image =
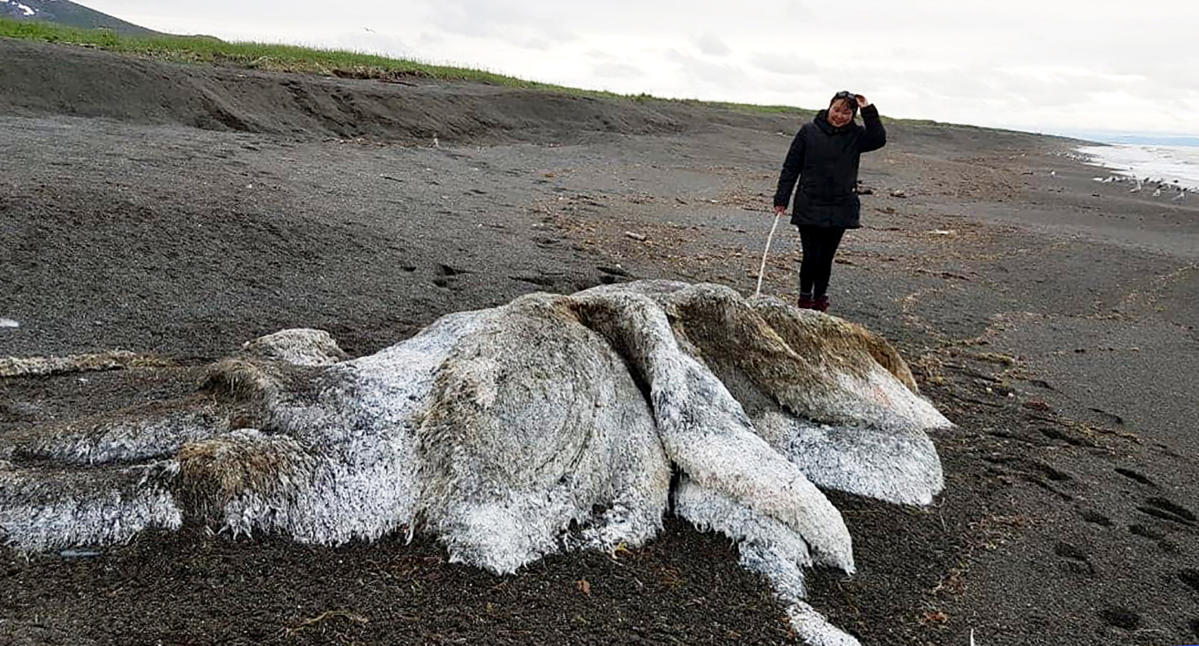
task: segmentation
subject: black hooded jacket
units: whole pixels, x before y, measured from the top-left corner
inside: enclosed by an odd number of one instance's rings
[[[860,154],[879,149],[885,145],[886,135],[876,107],[872,104],[860,109],[865,127],[852,122],[838,128],[827,122],[827,110],[820,111],[812,121],[803,125],[793,140],[783,165],[774,199],[774,206],[786,206],[798,179],[800,188],[795,192],[791,221],[794,225],[848,228],[859,228],[860,204],[856,191]]]

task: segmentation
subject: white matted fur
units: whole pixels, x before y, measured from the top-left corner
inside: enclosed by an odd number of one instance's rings
[[[569,296],[534,293],[497,308],[446,315],[412,338],[369,356],[348,360],[327,332],[290,329],[247,343],[242,355],[219,361],[198,396],[51,425],[0,438],[0,535],[19,550],[126,541],[144,528],[178,528],[184,522],[203,522],[235,535],[274,531],[304,542],[338,544],[401,530],[430,532],[443,542],[452,559],[504,574],[561,549],[639,546],[659,532],[668,504],[671,466],[683,472],[674,496],[676,512],[702,529],[720,531],[739,543],[742,565],[766,576],[786,603],[798,635],[811,644],[856,644],[804,603],[803,569],[815,562],[853,572],[852,540],[842,518],[818,487],[837,489],[902,504],[927,504],[942,487],[941,465],[926,430],[951,426],[917,391],[907,366],[884,340],[851,323],[765,298],[745,299],[723,286],[645,281],[594,288]]]

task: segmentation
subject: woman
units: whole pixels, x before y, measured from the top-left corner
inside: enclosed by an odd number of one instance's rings
[[[776,213],[784,213],[797,180],[800,188],[795,195],[791,221],[800,231],[803,254],[800,275],[799,307],[827,311],[829,304],[827,291],[834,256],[846,228],[859,228],[860,203],[856,190],[860,154],[879,149],[885,145],[886,135],[877,110],[864,96],[844,91],[833,96],[827,110],[820,111],[811,122],[803,125],[792,142],[781,172],[773,204]],[[855,124],[854,117],[860,108],[865,127]]]

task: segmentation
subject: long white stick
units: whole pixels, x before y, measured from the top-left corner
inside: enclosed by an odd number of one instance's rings
[[[776,215],[766,243],[758,278],[757,285],[754,296],[756,297],[760,295],[763,278],[767,259],[773,236],[777,227],[781,213],[776,213]]]

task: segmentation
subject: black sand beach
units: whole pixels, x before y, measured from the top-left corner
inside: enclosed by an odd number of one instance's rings
[[[354,356],[385,348],[448,312],[492,306],[533,291],[565,292],[636,277],[712,281],[753,293],[779,163],[802,118],[671,102],[612,100],[421,79],[402,84],[158,63],[85,49],[0,41],[0,314],[21,324],[0,330],[0,356],[57,355],[119,349],[158,356],[178,368],[164,373],[137,369],[0,380],[0,433],[185,392],[199,380],[200,368],[251,338],[288,327],[326,328]],[[961,126],[890,122],[888,147],[863,159],[863,229],[848,233],[833,274],[832,311],[890,339],[910,362],[922,390],[959,428],[934,436],[945,467],[946,489],[933,507],[916,510],[833,494],[854,537],[858,574],[810,571],[811,604],[867,644],[968,644],[990,645],[1179,644],[1199,642],[1199,335],[1199,201],[1172,202],[1090,179],[1107,174],[1074,158],[1074,140]],[[420,538],[321,549],[271,537],[229,539],[195,528],[86,553],[22,555],[0,547],[0,643],[787,643],[788,625],[766,582],[740,569],[729,541],[672,519],[658,540],[625,554],[560,554],[504,578],[447,562],[438,545]],[[790,299],[797,292],[798,236],[780,225],[763,290]]]

